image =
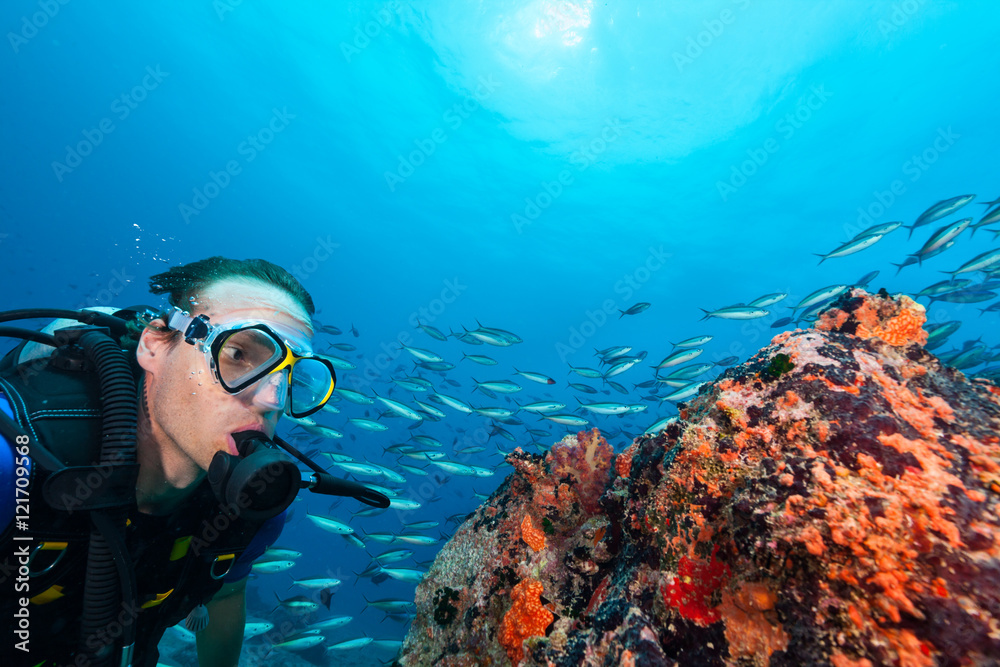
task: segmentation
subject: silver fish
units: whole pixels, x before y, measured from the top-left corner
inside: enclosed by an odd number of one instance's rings
[[[481,365],[496,365],[499,363],[497,361],[489,357],[482,355],[469,355],[463,353],[462,359],[468,359],[472,361]]]
[[[387,407],[395,413],[405,418],[418,422],[424,419],[414,410],[397,401],[376,395],[376,399],[381,402]]]
[[[705,382],[701,382],[697,383],[693,383],[686,387],[681,388],[676,391],[661,398],[662,401],[667,401],[676,402],[688,398],[697,394],[701,387],[705,385]]]
[[[702,354],[704,350],[700,348],[683,348],[665,357],[655,368],[658,370],[682,364],[692,360]]]
[[[566,407],[567,406],[563,403],[547,401],[545,402],[539,402],[518,406],[523,410],[538,413],[544,413],[557,411]]]
[[[310,514],[307,511],[307,518],[319,527],[328,532],[339,534],[350,534],[355,532],[352,527],[336,519]]]
[[[335,439],[339,439],[344,437],[343,433],[335,429],[325,426],[315,425],[313,426],[303,426],[302,428],[311,434],[326,438]]]
[[[846,256],[859,252],[870,247],[882,239],[884,235],[878,234],[874,234],[855,239],[843,244],[827,254],[815,254],[821,258],[819,264],[822,264],[826,259],[835,258]]]
[[[643,312],[649,308],[653,304],[646,302],[639,302],[625,310],[619,310],[620,314],[620,319],[626,315],[634,315]]]
[[[266,621],[251,621],[246,622],[244,625],[244,639],[248,639],[268,632],[274,628],[274,624]]]
[[[369,645],[374,641],[373,638],[367,637],[362,637],[354,639],[348,640],[326,647],[327,652],[334,651],[338,651],[359,649]]]
[[[356,475],[364,475],[376,477],[383,477],[383,468],[374,464],[349,461],[334,461],[333,465]]]
[[[929,224],[954,212],[960,209],[975,199],[976,195],[963,195],[937,202],[922,213],[912,226],[906,226],[910,230],[908,238],[912,235],[914,229]]]
[[[276,560],[274,561],[267,561],[257,562],[251,565],[251,571],[257,574],[271,574],[285,571],[295,566],[295,562],[291,560]]]
[[[932,256],[933,253],[949,243],[954,239],[971,224],[973,218],[966,218],[945,226],[937,230],[913,256],[917,257],[919,264],[926,257]]]
[[[852,240],[856,240],[868,236],[878,235],[883,236],[888,234],[902,226],[904,222],[898,221],[892,221],[894,222],[876,224],[857,234]]]
[[[391,578],[402,581],[415,582],[420,582],[426,574],[425,571],[409,568],[383,568],[379,571],[386,574]]]
[[[321,589],[334,587],[339,585],[342,583],[340,579],[317,577],[319,578],[299,579],[293,579],[293,585],[298,585],[308,589]]]
[[[398,510],[411,510],[420,508],[422,506],[420,502],[411,499],[395,498],[390,498],[389,505],[391,507]]]
[[[303,651],[316,646],[324,642],[326,638],[321,635],[308,635],[272,645],[273,647],[290,651]]]
[[[438,341],[445,342],[447,339],[446,335],[437,329],[429,325],[421,324],[419,320],[417,320],[417,327],[422,330],[430,336]]]
[[[701,309],[705,314],[701,319],[715,318],[737,320],[744,320],[755,319],[765,317],[770,314],[770,311],[760,308],[745,306],[730,306],[713,311],[709,311],[705,309]]]
[[[350,418],[348,421],[361,429],[373,432],[378,432],[387,430],[389,428],[383,424],[368,419],[360,418]]]
[[[598,414],[611,415],[625,414],[630,412],[630,406],[619,403],[606,402],[604,403],[579,404],[581,408]]]
[[[453,409],[469,414],[473,413],[473,408],[465,402],[457,398],[442,394],[431,394],[432,398]]]
[[[676,348],[690,348],[699,347],[714,339],[714,336],[710,335],[703,335],[690,338],[677,343],[671,343]]]
[[[444,419],[446,417],[445,413],[430,405],[418,400],[414,401],[420,406],[421,410],[431,415],[440,419]]]
[[[627,359],[615,363],[604,375],[605,378],[613,377],[628,370],[637,364],[642,360],[639,356]]]
[[[336,616],[307,625],[308,630],[319,630],[330,629],[343,626],[353,620],[353,616]]]
[[[406,549],[396,549],[374,556],[372,558],[380,563],[387,563],[398,562],[406,559],[413,555],[414,551]]]
[[[412,534],[402,534],[394,536],[394,541],[423,546],[436,544],[439,540],[438,538],[424,535]]]
[[[556,414],[552,415],[548,414],[543,414],[542,417],[559,424],[571,426],[583,426],[589,424],[589,421],[583,418],[568,414]]]
[[[480,382],[472,378],[478,388],[500,393],[515,393],[521,391],[522,387],[513,382],[506,380]]]
[[[340,357],[332,355],[326,355],[319,354],[315,355],[327,360],[338,370],[355,370],[357,367],[354,363]]]
[[[513,411],[509,409],[498,407],[484,407],[482,408],[476,408],[474,411],[481,415],[492,418],[500,418],[512,416]]]
[[[431,351],[420,348],[407,346],[404,344],[400,343],[401,348],[406,350],[414,357],[423,362],[442,362],[445,360],[441,356]]]
[[[975,257],[964,264],[958,269],[950,272],[943,272],[953,275],[977,271],[983,271],[994,267],[1000,264],[1000,249],[985,252]]]
[[[783,300],[787,297],[787,293],[775,293],[762,296],[750,302],[747,306],[754,307],[758,307],[763,308],[777,303]]]
[[[369,405],[374,403],[374,400],[358,392],[344,388],[337,387],[334,391],[341,395],[345,399],[351,402],[361,405]]]
[[[827,300],[839,295],[848,289],[848,285],[832,285],[815,291],[806,297],[797,305],[792,309],[796,310],[808,307]]]
[[[555,380],[545,375],[539,373],[518,371],[515,367],[515,374],[520,375],[527,379],[540,384],[551,385],[556,383]]]
[[[415,605],[414,601],[397,599],[385,599],[370,601],[366,597],[362,596],[368,606],[374,607],[382,611],[389,612],[404,612],[412,609]]]

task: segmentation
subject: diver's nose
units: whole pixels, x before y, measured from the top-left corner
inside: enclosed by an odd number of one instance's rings
[[[253,402],[254,406],[266,412],[283,410],[288,396],[288,371],[284,370],[267,376],[261,379],[253,389]]]

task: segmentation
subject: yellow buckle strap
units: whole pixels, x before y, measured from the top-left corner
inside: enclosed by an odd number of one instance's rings
[[[149,600],[141,605],[141,609],[146,609],[160,604],[172,593],[174,589],[171,589],[164,593],[157,594],[154,599]]]
[[[176,539],[173,545],[169,558],[172,561],[178,560],[184,557],[187,553],[192,537],[193,536],[187,536]]]
[[[31,604],[42,605],[60,598],[65,594],[62,593],[63,587],[59,585],[53,585],[44,591],[30,598]]]

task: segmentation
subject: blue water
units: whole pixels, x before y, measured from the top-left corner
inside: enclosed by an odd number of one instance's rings
[[[951,249],[919,266],[893,268],[943,224],[988,210],[977,202],[998,198],[996,99],[1000,99],[1000,55],[994,45],[999,10],[991,2],[871,1],[821,4],[789,1],[651,2],[530,1],[385,3],[211,2],[131,5],[11,0],[0,6],[2,95],[0,215],[4,307],[162,304],[146,293],[148,275],[205,256],[264,257],[295,271],[320,307],[316,319],[346,332],[320,341],[354,343],[359,351],[342,354],[359,368],[340,375],[342,385],[382,393],[413,366],[398,340],[433,350],[458,366],[444,375],[424,372],[439,391],[482,405],[508,405],[472,392],[472,381],[510,378],[516,369],[541,372],[559,380],[553,388],[522,381],[518,402],[556,398],[575,407],[567,364],[598,367],[593,349],[625,344],[650,359],[616,378],[632,391],[592,399],[644,403],[648,411],[626,418],[591,416],[618,448],[674,408],[632,388],[681,338],[713,334],[700,361],[750,356],[780,330],[769,326],[813,290],[881,271],[870,288],[914,293],[999,243],[989,231],[964,232]],[[305,510],[326,513],[325,498],[302,499],[279,543],[305,551],[293,573],[343,575],[334,605],[356,620],[330,635],[330,642],[356,637],[402,638],[406,626],[387,620],[361,598],[412,597],[413,584],[352,579],[370,562],[363,552],[305,522]],[[390,430],[372,435],[346,425],[366,409],[341,400],[341,415],[321,413],[321,422],[348,434],[321,446],[390,466],[397,458],[382,449],[422,432],[446,443],[493,424],[443,408],[448,418],[410,431],[407,419],[384,419]],[[360,531],[399,530],[400,520],[430,520],[472,510],[510,468],[485,479],[410,476],[404,495],[425,503],[421,510],[352,521]],[[932,203],[961,194],[979,195],[966,209],[913,233],[898,229],[864,252],[818,264],[814,253],[827,253],[869,225],[897,220],[910,224]],[[932,322],[963,321],[944,351],[978,338],[996,346],[998,313],[923,299]],[[525,341],[507,348],[434,341],[415,327],[417,319],[447,332],[484,325],[512,330]],[[748,322],[700,320],[701,311],[752,300],[770,291],[790,294],[767,318]],[[250,584],[266,602],[250,612],[266,616],[275,590],[285,594],[288,576],[276,573]],[[473,464],[493,465],[516,444],[495,435]],[[549,430],[547,444],[572,430],[519,412],[528,427]],[[501,363],[488,369],[460,359],[462,353],[491,355]],[[646,313],[620,318],[618,312],[640,301],[653,304]],[[362,506],[343,500],[332,512],[344,518]],[[522,446],[532,442],[522,426],[506,426]],[[418,561],[431,560],[436,547],[415,547]],[[396,389],[391,396],[413,406],[409,392]],[[368,544],[372,553],[403,545]]]

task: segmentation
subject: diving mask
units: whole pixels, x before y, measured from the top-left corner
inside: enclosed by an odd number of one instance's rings
[[[222,388],[230,394],[238,394],[271,374],[288,371],[288,394],[285,398],[284,411],[295,419],[305,417],[321,409],[332,395],[336,382],[335,368],[328,360],[313,354],[308,342],[298,331],[276,323],[253,320],[232,322],[221,325],[212,325],[206,315],[193,316],[175,307],[166,319],[168,328],[181,332],[186,343],[197,347],[205,353],[206,361]]]

